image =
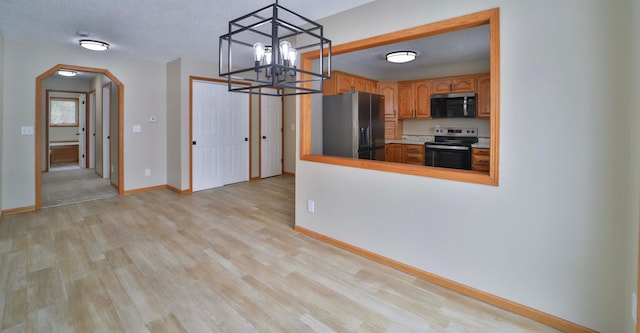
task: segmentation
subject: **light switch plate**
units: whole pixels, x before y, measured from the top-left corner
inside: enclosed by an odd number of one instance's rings
[[[33,126],[22,126],[21,129],[21,135],[32,135],[34,134],[34,130]]]

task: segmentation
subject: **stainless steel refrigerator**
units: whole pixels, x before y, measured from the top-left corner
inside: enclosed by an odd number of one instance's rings
[[[385,161],[384,110],[384,96],[363,92],[353,92],[340,95],[323,97],[323,155],[347,157]]]

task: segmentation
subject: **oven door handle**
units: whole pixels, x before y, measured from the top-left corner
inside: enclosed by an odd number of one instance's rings
[[[438,149],[447,150],[468,150],[471,148],[464,146],[456,146],[438,145],[425,145],[426,148]]]

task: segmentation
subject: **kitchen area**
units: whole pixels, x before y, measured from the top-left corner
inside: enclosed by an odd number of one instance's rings
[[[491,117],[490,93],[491,89],[489,39],[488,26],[480,26],[443,34],[339,55],[333,58],[331,78],[323,82],[322,115],[315,114],[314,124],[322,123],[322,129],[316,127],[316,151],[324,155],[357,158],[428,167],[467,170],[474,173],[489,174],[490,167]],[[338,119],[334,114],[343,114]]]
[[[378,81],[341,71],[335,71],[330,79],[324,82],[323,113],[323,154],[417,165],[465,170],[489,173],[490,135],[490,78],[488,73],[481,73],[401,81]],[[357,103],[351,99],[352,95],[359,96],[361,101]],[[343,120],[329,115],[342,114]],[[342,152],[334,150],[338,145],[344,148]],[[366,95],[366,104],[362,101]]]

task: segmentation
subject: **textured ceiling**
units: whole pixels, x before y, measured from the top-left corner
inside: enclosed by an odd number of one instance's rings
[[[212,60],[212,55],[218,52],[218,37],[228,31],[228,21],[273,3],[272,0],[89,0],[0,0],[0,30],[6,40],[23,40],[30,43],[37,42],[46,45],[54,45],[80,49],[77,43],[80,37],[75,33],[80,30],[90,32],[91,38],[108,42],[111,46],[108,52],[114,55],[167,62],[181,57],[200,60]],[[373,1],[369,0],[281,0],[279,4],[309,19],[316,20]]]
[[[334,68],[347,68],[351,73],[356,69],[361,69],[361,75],[382,80],[401,77],[409,79],[414,75],[415,68],[426,67],[435,67],[467,63],[482,63],[489,67],[490,57],[490,34],[488,24],[476,27],[470,28],[410,41],[387,45],[334,56],[332,60]],[[384,55],[393,51],[413,51],[417,53],[417,59],[407,64],[395,64],[387,62]]]

